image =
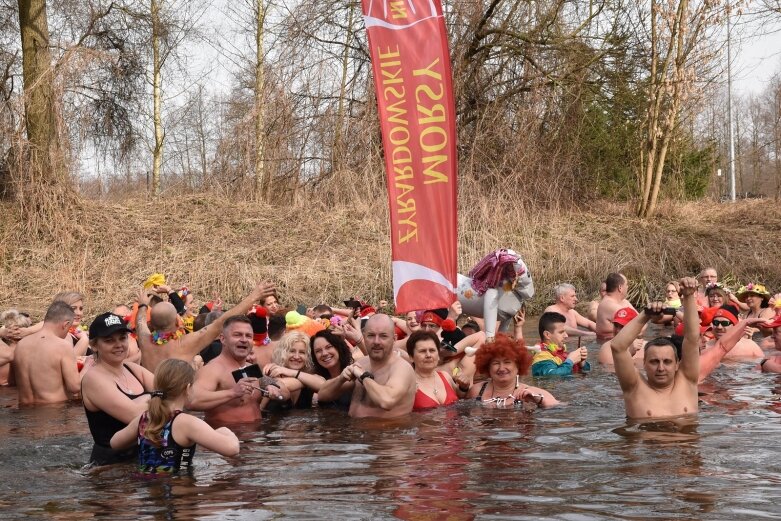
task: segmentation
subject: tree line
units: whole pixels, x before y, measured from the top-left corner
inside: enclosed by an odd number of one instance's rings
[[[354,197],[374,198],[384,184],[381,141],[360,1],[301,1],[117,0],[1,0],[0,5],[0,192],[32,215],[46,207],[69,205],[79,192],[92,196],[217,190],[261,201],[292,204],[315,195],[325,204],[348,203]],[[715,0],[447,0],[443,3],[450,42],[457,116],[460,179],[470,190],[500,190],[534,205],[573,204],[605,197],[635,201],[639,216],[652,217],[660,197],[687,198],[722,195],[726,170],[726,111],[723,106],[725,25],[728,15],[778,20],[781,10],[776,0],[747,5]],[[777,75],[762,93],[738,99],[736,110],[738,192],[781,197],[781,76]]]

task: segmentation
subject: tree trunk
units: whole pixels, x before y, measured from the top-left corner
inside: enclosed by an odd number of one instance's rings
[[[29,141],[31,166],[38,175],[56,179],[58,173],[57,162],[53,159],[57,157],[57,131],[55,114],[51,57],[49,46],[49,35],[45,0],[19,0],[19,15],[23,60],[23,79],[25,99],[25,116],[27,136]]]
[[[351,42],[353,30],[353,4],[350,3],[348,9],[348,19],[345,40],[342,57],[342,71],[335,129],[335,135],[332,153],[332,171],[336,171],[340,169],[344,153],[342,144],[344,113],[344,106],[346,91],[349,61],[349,46]]]
[[[162,98],[161,87],[161,71],[162,65],[160,45],[160,32],[161,28],[160,21],[160,5],[163,0],[151,0],[152,36],[153,66],[153,117],[155,144],[153,151],[152,190],[154,196],[160,195],[161,181],[161,171],[163,154],[164,134],[161,111]]]
[[[270,180],[266,181],[266,174],[264,162],[265,139],[264,130],[264,106],[263,97],[265,80],[264,71],[264,48],[263,44],[265,11],[263,3],[264,0],[256,0],[256,50],[254,107],[255,111],[255,153],[254,170],[255,178],[254,195],[256,200],[267,200],[271,192]],[[269,186],[264,187],[265,183]]]

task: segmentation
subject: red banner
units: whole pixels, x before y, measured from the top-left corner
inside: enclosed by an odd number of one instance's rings
[[[394,296],[398,313],[447,307],[454,301],[457,270],[457,243],[456,184],[457,170],[455,114],[447,36],[440,0],[363,0],[363,10],[371,56],[382,131],[390,206]]]

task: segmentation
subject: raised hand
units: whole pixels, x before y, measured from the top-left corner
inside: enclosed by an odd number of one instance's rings
[[[698,286],[697,279],[690,277],[685,277],[680,279],[679,283],[680,287],[680,293],[681,297],[685,297],[689,296],[694,295],[697,290]]]

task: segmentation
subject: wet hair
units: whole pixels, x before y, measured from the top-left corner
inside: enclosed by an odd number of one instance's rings
[[[224,312],[220,310],[213,310],[206,314],[204,320],[204,326],[208,326],[220,317]],[[226,322],[231,319],[230,318],[226,320]]]
[[[310,339],[305,333],[298,331],[293,331],[286,333],[275,347],[272,353],[272,362],[282,366],[287,367],[287,363],[290,349],[297,343],[302,343],[307,347],[310,343]],[[314,368],[313,358],[311,353],[311,349],[305,349],[305,362],[303,372],[311,373]]]
[[[554,327],[558,323],[562,323],[566,324],[566,317],[560,313],[556,312],[546,312],[541,315],[539,320],[538,327],[538,331],[541,341],[544,340],[543,334],[545,331],[552,332]]]
[[[567,283],[563,283],[554,287],[554,295],[557,300],[562,296],[563,296],[566,291],[577,291],[574,285]]]
[[[331,378],[329,370],[320,365],[315,356],[314,349],[315,339],[322,338],[325,340],[337,350],[339,362],[340,371],[344,370],[347,366],[353,363],[353,359],[351,350],[343,338],[327,329],[316,332],[310,339],[310,354],[314,368],[314,373],[327,379]]]
[[[268,328],[267,332],[268,336],[271,340],[277,340],[284,334],[286,327],[286,323],[284,315],[273,315],[269,317]]]
[[[175,359],[167,359],[160,364],[154,373],[154,391],[148,405],[147,424],[142,435],[154,445],[160,447],[162,441],[161,434],[164,426],[171,418],[172,412],[169,401],[179,398],[194,381],[195,371],[186,361]]]
[[[204,328],[206,324],[205,323],[208,313],[200,313],[194,318],[193,323],[193,332],[199,331],[199,330]]]
[[[67,303],[69,306],[73,305],[77,302],[84,300],[84,296],[80,293],[75,291],[65,291],[57,294],[53,297],[52,301],[55,302],[59,301]]]
[[[622,285],[626,283],[626,279],[622,274],[618,273],[611,273],[605,278],[606,290],[607,293],[612,293],[616,291]]]
[[[70,304],[62,300],[55,300],[49,307],[47,310],[44,318],[44,322],[54,323],[53,322],[71,321],[75,318],[75,314]]]
[[[647,342],[645,346],[644,355],[644,360],[648,356],[649,348],[657,346],[668,346],[672,347],[677,361],[681,359],[681,349],[682,344],[679,346],[671,337],[662,336],[653,339]]]
[[[435,344],[438,352],[441,348],[441,342],[438,336],[434,332],[427,330],[417,330],[412,332],[406,341],[406,350],[410,357],[413,357],[415,347],[417,343],[423,340],[432,340]]]
[[[222,328],[223,332],[229,328],[232,324],[237,323],[245,323],[251,327],[251,322],[249,318],[245,315],[239,314],[240,315],[235,315],[227,318],[224,322]]]
[[[515,340],[503,334],[497,334],[493,342],[484,344],[477,352],[475,356],[475,362],[478,373],[488,375],[491,362],[496,359],[510,359],[514,361],[518,368],[518,374],[522,375],[527,373],[532,363],[532,356],[527,349],[523,340]]]
[[[333,311],[331,307],[325,304],[320,304],[312,308],[312,312],[317,316],[319,317],[320,315],[327,314],[333,314]]]
[[[0,314],[0,324],[9,327],[13,326],[22,327],[28,327],[31,325],[31,321],[29,317],[21,313],[15,309],[9,309]]]

